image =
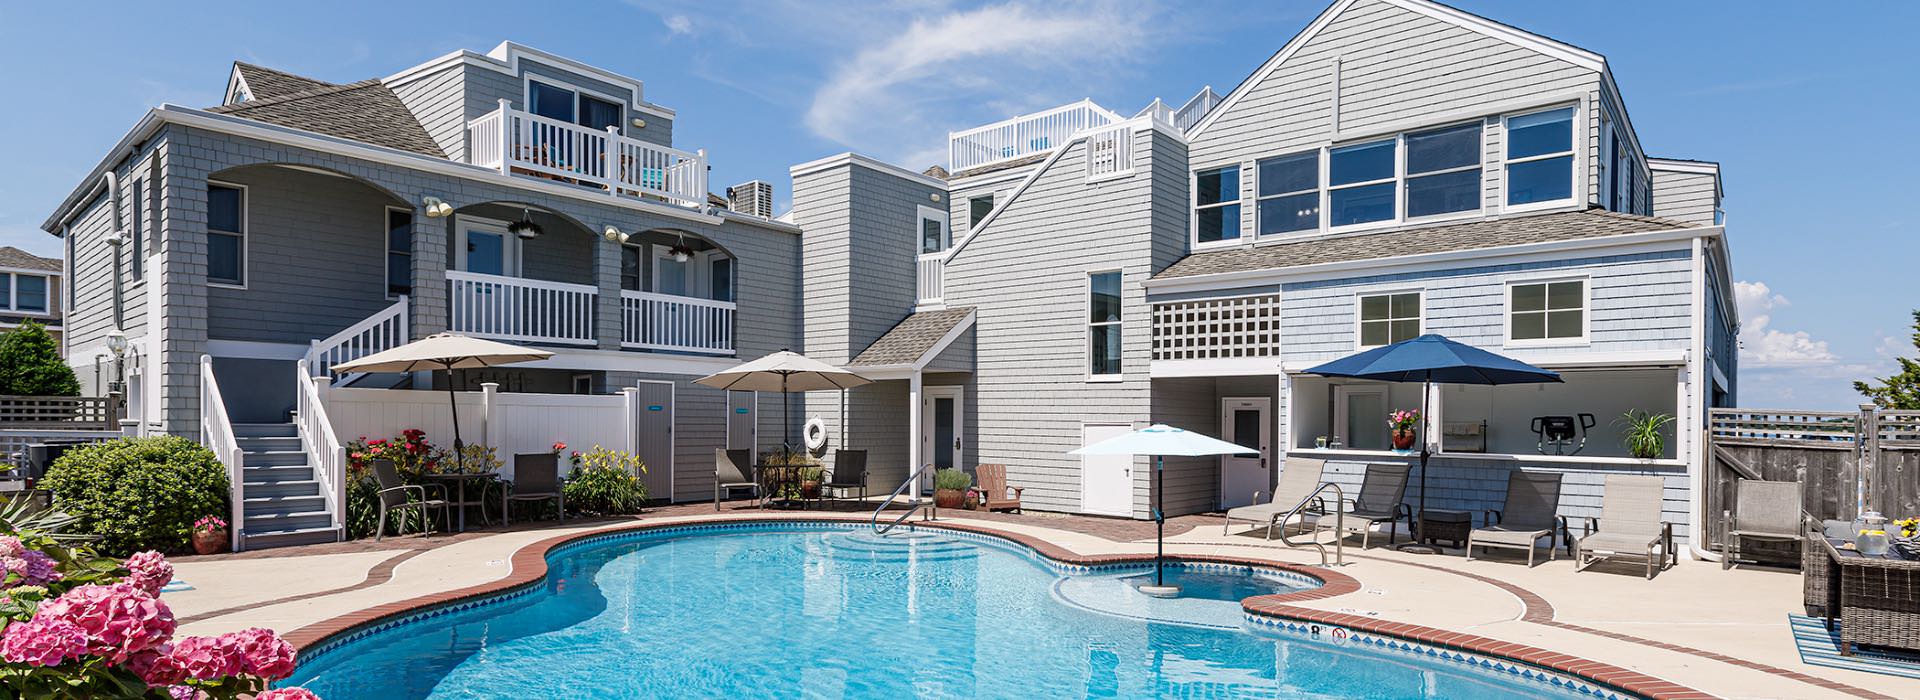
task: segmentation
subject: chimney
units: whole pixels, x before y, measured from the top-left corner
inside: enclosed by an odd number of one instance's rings
[[[729,209],[736,212],[764,218],[773,218],[773,189],[771,184],[763,181],[753,180],[752,181],[726,188]]]

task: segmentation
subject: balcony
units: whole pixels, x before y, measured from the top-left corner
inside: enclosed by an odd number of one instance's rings
[[[602,131],[517,110],[502,99],[497,110],[467,123],[469,163],[500,170],[503,174],[540,178],[603,190],[611,196],[657,200],[693,208],[705,207],[707,195],[707,165],[705,151],[688,152],[623,136],[615,126]]]
[[[595,325],[600,293],[595,286],[448,270],[446,274],[449,287],[449,330],[474,336],[533,343],[588,346],[600,344]],[[650,292],[622,291],[620,301],[622,325],[620,347],[629,349],[733,356],[736,303]]]
[[[950,161],[949,170],[956,173],[970,169],[1048,152],[1068,142],[1073,135],[1081,131],[1124,121],[1123,117],[1087,100],[1036,113],[1020,116],[968,130],[949,134]]]

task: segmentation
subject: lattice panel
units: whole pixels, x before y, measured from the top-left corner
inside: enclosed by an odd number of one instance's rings
[[[1154,305],[1153,360],[1178,360],[1271,357],[1279,357],[1280,307],[1278,295],[1255,296],[1163,303]]]

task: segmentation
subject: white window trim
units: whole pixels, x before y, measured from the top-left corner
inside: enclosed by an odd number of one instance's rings
[[[385,299],[394,300],[400,296],[395,294],[390,289],[391,268],[391,244],[390,240],[391,230],[391,214],[396,211],[407,213],[411,216],[417,216],[411,207],[387,206],[382,209],[381,229],[381,255],[383,262],[382,269],[386,274],[380,279],[380,285],[385,294]],[[419,286],[414,281],[411,267],[413,253],[410,249],[407,253],[409,264],[408,278],[410,282],[410,288]]]
[[[237,233],[240,240],[239,261],[240,282],[215,281],[209,274],[206,284],[210,287],[247,290],[251,278],[249,261],[251,248],[249,238],[251,207],[249,187],[243,184],[208,179],[208,186],[219,186],[238,189],[240,193],[240,225],[241,231]],[[232,235],[234,231],[215,234],[209,226],[207,230],[209,235]]]
[[[468,265],[467,236],[468,228],[478,228],[503,236],[503,277],[521,278],[521,239],[508,230],[508,222],[466,215],[456,215],[454,226],[455,265],[453,269],[465,272]]]
[[[1500,185],[1499,200],[1502,212],[1517,213],[1562,208],[1583,200],[1587,185],[1585,148],[1587,143],[1586,108],[1584,100],[1571,103],[1563,103],[1540,108],[1513,112],[1501,115]],[[1511,148],[1509,121],[1514,118],[1565,109],[1572,108],[1570,131],[1570,150],[1515,159],[1506,157]],[[1568,198],[1515,205],[1509,203],[1510,167],[1514,164],[1564,157],[1571,155],[1570,174],[1573,180],[1570,185]]]
[[[703,281],[699,289],[703,298],[715,301],[722,301],[712,297],[713,269],[715,262],[723,260],[729,261],[731,266],[728,282],[728,291],[729,301],[737,303],[739,289],[738,284],[738,262],[724,251],[716,249],[699,252],[696,257]]]
[[[1246,175],[1245,162],[1236,162],[1192,169],[1189,173],[1189,244],[1191,250],[1231,247],[1244,244],[1248,241],[1242,220],[1245,215],[1244,209],[1232,223],[1234,236],[1217,241],[1203,242],[1199,240],[1198,222],[1200,210],[1204,208],[1219,208],[1231,205],[1245,206],[1245,186],[1243,181]],[[1203,205],[1198,202],[1198,178],[1203,173],[1231,168],[1240,171],[1235,181],[1240,190],[1233,193],[1233,198],[1210,204]]]
[[[647,281],[651,293],[692,298],[702,298],[694,292],[705,289],[706,273],[706,258],[697,252],[684,263],[673,261],[670,246],[652,245],[647,246],[650,252],[647,257],[652,264],[654,272]],[[659,288],[663,277],[660,273],[663,264],[684,265],[687,272],[685,282],[686,291],[679,294],[673,294]]]
[[[916,256],[925,255],[944,255],[952,246],[952,233],[950,224],[949,213],[945,210],[922,205],[918,205],[913,235],[914,248]],[[929,220],[933,220],[939,222],[941,229],[941,245],[938,251],[924,251],[923,240],[924,223]]]
[[[575,114],[570,123],[579,125],[580,112],[579,97],[584,94],[616,105],[621,109],[621,117],[617,125],[621,134],[625,135],[631,119],[629,101],[577,85],[566,80],[529,72],[522,75],[523,88],[521,105],[524,112],[532,115],[531,90],[532,83],[539,82],[554,88],[566,90],[574,93],[573,107]]]
[[[1515,348],[1569,347],[1583,347],[1591,345],[1593,311],[1592,304],[1592,281],[1590,275],[1555,275],[1544,276],[1519,277],[1506,280],[1503,285],[1502,316],[1502,341],[1504,347]],[[1512,338],[1513,288],[1517,286],[1575,281],[1582,283],[1582,320],[1581,335],[1576,338],[1550,338],[1519,340]]]
[[[980,223],[972,217],[973,205],[975,200],[984,199],[988,200],[989,204],[987,215],[991,214],[992,210],[1001,202],[998,192],[989,192],[974,194],[965,198],[966,215],[970,232]],[[979,220],[984,220],[987,216],[983,215]]]
[[[1354,346],[1357,351],[1385,346],[1364,344],[1362,328],[1366,321],[1362,314],[1363,302],[1367,297],[1390,296],[1410,293],[1419,295],[1417,309],[1418,314],[1415,318],[1418,325],[1416,336],[1423,334],[1427,331],[1426,321],[1428,297],[1426,287],[1407,287],[1391,289],[1359,291],[1354,293]],[[1390,309],[1388,321],[1393,319]]]
[[[57,306],[52,297],[57,293],[55,275],[46,270],[32,270],[24,268],[0,268],[0,275],[6,275],[7,294],[6,305],[0,305],[0,311],[5,311],[12,315],[42,318],[53,318]],[[45,280],[45,294],[47,298],[46,308],[38,311],[20,308],[19,303],[19,281],[20,277],[37,277]]]
[[[1277,239],[1321,232],[1325,228],[1327,192],[1326,181],[1327,157],[1325,148],[1314,148],[1255,159],[1252,170],[1254,179],[1253,200],[1254,222],[1253,233],[1256,239]],[[1291,191],[1268,195],[1260,194],[1260,162],[1303,156],[1311,153],[1315,160],[1316,186],[1312,189]],[[1262,224],[1261,203],[1268,200],[1301,195],[1315,193],[1317,213],[1315,226],[1305,229],[1267,234],[1261,232]]]
[[[1124,381],[1126,368],[1124,328],[1126,324],[1125,315],[1125,271],[1118,268],[1105,268],[1085,271],[1082,297],[1084,301],[1081,314],[1083,330],[1081,346],[1085,354],[1083,362],[1087,382],[1117,382]],[[1110,326],[1120,328],[1122,333],[1120,372],[1099,374],[1093,372],[1093,354],[1091,344],[1094,326]],[[1093,284],[1093,276],[1110,273],[1120,276],[1121,320],[1112,322],[1092,322]]]
[[[1333,185],[1330,178],[1323,180],[1322,224],[1328,232],[1341,232],[1369,227],[1393,226],[1404,220],[1405,203],[1399,183],[1404,181],[1405,172],[1404,157],[1404,134],[1395,134],[1386,138],[1375,138],[1334,145],[1327,148],[1323,157],[1325,171],[1330,177],[1332,151],[1365,146],[1375,146],[1384,142],[1390,142],[1395,150],[1393,175],[1388,178]],[[1337,190],[1346,190],[1376,185],[1385,183],[1394,183],[1394,215],[1388,219],[1341,225],[1331,225],[1331,195]]]
[[[1488,209],[1482,192],[1474,208],[1421,216],[1407,216],[1407,183],[1413,176],[1408,172],[1406,141],[1408,135],[1479,124],[1477,153],[1479,162],[1472,165],[1420,173],[1419,177],[1478,170],[1481,174],[1481,190],[1485,188],[1488,160],[1485,154],[1487,115],[1420,126],[1386,134],[1381,134],[1255,159],[1253,170],[1254,238],[1260,241],[1295,239],[1320,235],[1358,233],[1407,225],[1480,218]],[[1319,163],[1318,182],[1320,216],[1317,226],[1309,229],[1261,235],[1258,206],[1262,200],[1307,193],[1305,190],[1264,196],[1258,194],[1259,162],[1303,154],[1317,150]],[[1395,173],[1393,177],[1339,185],[1330,184],[1331,150],[1393,140],[1395,151]],[[1395,182],[1395,216],[1389,219],[1336,226],[1331,225],[1331,195],[1334,190],[1386,183]]]
[[[1485,117],[1404,131],[1400,134],[1399,185],[1397,192],[1400,221],[1407,223],[1421,223],[1459,218],[1472,218],[1480,216],[1486,208],[1484,193],[1485,186],[1486,144]],[[1412,174],[1407,166],[1406,137],[1411,134],[1434,132],[1452,129],[1471,125],[1476,125],[1476,162],[1470,165]],[[1471,209],[1418,216],[1409,215],[1407,209],[1409,199],[1407,189],[1412,178],[1427,177],[1467,171],[1480,171],[1480,181],[1476,189],[1476,205]]]

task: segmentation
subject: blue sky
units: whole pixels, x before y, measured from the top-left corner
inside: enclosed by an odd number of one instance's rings
[[[1085,97],[1128,114],[1158,96],[1176,103],[1206,84],[1226,93],[1320,11],[1322,2],[958,2],[906,0],[873,4],[755,1],[552,3],[535,12],[524,2],[465,1],[424,3],[7,3],[0,7],[0,48],[15,98],[0,118],[0,243],[52,256],[59,246],[36,226],[146,108],[167,102],[199,107],[218,103],[231,60],[240,59],[339,83],[385,75],[456,49],[486,51],[505,37],[640,78],[650,100],[677,109],[676,144],[710,151],[716,187],[757,177],[774,181],[784,204],[788,165],[851,149],[918,168],[940,161],[946,132]],[[1920,142],[1911,132],[1920,67],[1908,31],[1920,23],[1920,4],[1878,3],[1835,14],[1818,3],[1692,2],[1543,3],[1524,0],[1456,0],[1455,6],[1607,55],[1643,143],[1653,155],[1722,162],[1732,247],[1745,324],[1741,404],[1760,407],[1837,408],[1858,403],[1848,380],[1887,373],[1894,353],[1912,355],[1907,312],[1920,304],[1920,275],[1912,274],[1914,173]]]

